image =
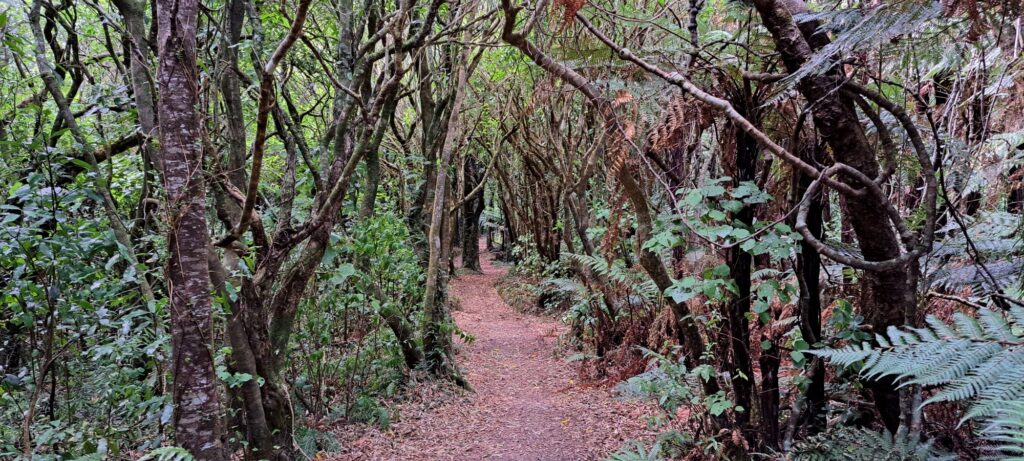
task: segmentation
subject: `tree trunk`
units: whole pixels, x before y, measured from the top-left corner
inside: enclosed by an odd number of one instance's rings
[[[160,130],[160,165],[164,173],[169,229],[167,237],[169,260],[166,270],[170,303],[174,382],[173,389],[175,442],[201,460],[222,460],[225,455],[221,442],[220,418],[222,414],[219,387],[213,365],[211,316],[212,310],[211,283],[207,262],[209,236],[205,214],[205,187],[202,166],[202,129],[197,111],[199,82],[196,61],[196,30],[198,15],[197,0],[158,0],[157,7],[159,28],[158,39],[159,58],[158,81],[161,97],[158,103]]]
[[[747,315],[750,311],[751,295],[751,277],[753,260],[751,254],[736,245],[727,250],[727,259],[730,270],[730,278],[734,281],[737,291],[727,305],[723,316],[726,322],[728,337],[723,339],[730,345],[731,355],[728,365],[736,404],[743,407],[745,411],[735,412],[735,425],[749,440],[753,438],[749,427],[754,377],[749,348],[750,336],[749,321]],[[732,174],[734,187],[743,182],[755,181],[756,176],[756,167],[759,148],[755,139],[739,128],[735,128],[735,165]],[[759,123],[751,90],[749,81],[745,81],[744,86],[734,97],[733,106],[756,125]],[[746,205],[733,215],[734,221],[741,223],[753,232],[754,205]]]
[[[429,252],[424,295],[424,312],[428,315],[424,340],[424,348],[426,363],[431,372],[438,376],[454,375],[455,369],[451,349],[450,335],[444,325],[450,321],[443,293],[445,279],[442,264],[446,264],[442,243],[445,237],[445,229],[450,221],[446,203],[448,184],[448,171],[454,151],[457,147],[461,136],[461,127],[459,115],[464,97],[468,71],[468,53],[463,52],[463,64],[459,66],[457,82],[448,125],[435,175],[432,210],[427,240]]]
[[[479,193],[465,202],[462,212],[462,267],[479,273],[481,270],[479,248],[480,227],[479,221],[484,209],[483,193]],[[472,156],[467,154],[464,187],[465,194],[471,193],[484,179],[480,163]]]
[[[836,89],[837,70],[833,70],[825,75],[806,77],[799,82],[798,89],[805,98],[814,102],[812,112],[815,124],[838,161],[849,165],[870,178],[878,177],[880,169],[876,153],[866,136],[851,99]],[[862,280],[862,297],[860,305],[867,322],[875,332],[884,332],[887,327],[905,324],[906,319],[915,317],[917,299],[915,285],[917,270],[916,260],[904,267],[883,271],[866,271]],[[792,15],[807,8],[798,0],[755,0],[755,5],[765,25],[771,34],[788,70],[794,72],[807,62],[813,52],[809,42],[827,41],[823,34],[817,33],[815,24],[805,23],[798,27]],[[881,261],[900,256],[899,240],[890,223],[882,205],[876,197],[869,194],[862,198],[844,201],[862,253],[868,261]],[[887,429],[894,432],[899,425],[900,402],[894,378],[882,378],[868,382],[878,411]]]
[[[821,325],[820,271],[821,267],[821,258],[814,248],[805,241],[801,241],[799,253],[797,257],[795,270],[799,287],[798,313],[802,338],[809,344],[813,345],[822,340]],[[825,402],[825,374],[824,363],[820,360],[812,360],[807,371],[811,379],[804,397],[806,401],[805,413],[810,433],[816,433],[825,428],[824,406]],[[806,222],[809,231],[819,239],[823,237],[823,197],[812,197]],[[815,178],[797,170],[793,183],[794,192],[792,202],[795,207]],[[817,146],[803,146],[802,152],[812,154],[803,156],[805,161],[821,161],[823,149]]]
[[[1008,213],[1019,214],[1024,214],[1024,169],[1018,166],[1012,168],[1009,173],[1010,185],[1010,189],[1007,200],[1007,205],[1006,209]]]

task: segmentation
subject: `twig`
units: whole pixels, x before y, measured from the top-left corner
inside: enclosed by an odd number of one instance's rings
[[[984,306],[961,297],[948,294],[941,293],[933,291],[927,293],[928,297],[932,298],[936,298],[948,300],[957,302],[971,307],[977,309],[983,309],[986,307]]]

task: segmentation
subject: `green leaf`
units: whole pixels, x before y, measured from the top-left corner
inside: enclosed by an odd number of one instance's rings
[[[705,186],[702,190],[705,197],[713,198],[722,195],[726,192],[725,188],[721,186],[716,184]]]

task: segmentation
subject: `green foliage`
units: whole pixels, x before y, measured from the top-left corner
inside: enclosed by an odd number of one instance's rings
[[[774,260],[790,257],[797,241],[801,240],[801,236],[784,223],[755,221],[751,226],[732,218],[732,214],[739,212],[744,208],[768,203],[773,199],[769,194],[759,189],[755,183],[747,181],[727,188],[732,178],[726,176],[708,180],[706,186],[690,189],[682,189],[677,192],[682,213],[671,215],[659,222],[659,226],[648,241],[644,243],[644,248],[659,252],[678,247],[685,247],[683,236],[693,234],[700,239],[726,247],[736,245],[753,256],[768,255]]]
[[[657,286],[647,277],[634,268],[628,268],[622,260],[609,261],[601,257],[573,254],[567,254],[568,257],[587,267],[595,273],[607,278],[611,282],[617,283],[630,289],[638,295],[647,300],[656,300],[658,293]]]
[[[655,360],[657,367],[652,370],[631,378],[618,386],[617,391],[624,395],[639,398],[646,398],[656,401],[666,417],[672,419],[676,417],[677,411],[680,407],[686,406],[692,409],[701,409],[705,413],[717,417],[729,411],[743,412],[747,410],[734,404],[723,391],[710,395],[703,395],[700,384],[714,378],[715,370],[708,365],[701,365],[689,370],[685,367],[682,358],[677,359],[646,349],[642,349],[645,355]],[[690,415],[691,419],[697,415]]]
[[[827,324],[830,336],[840,340],[858,343],[869,340],[872,337],[866,332],[862,328],[864,321],[864,316],[855,312],[853,306],[848,300],[841,299],[836,301],[832,314],[829,318]]]
[[[827,358],[836,366],[859,368],[861,375],[869,379],[892,375],[904,383],[936,388],[934,393],[924,404],[935,402],[971,402],[970,406],[960,423],[975,419],[984,420],[982,436],[998,444],[995,450],[1007,452],[1024,449],[1020,432],[1014,432],[1020,427],[1021,401],[1024,397],[1024,308],[1014,306],[1008,313],[985,309],[979,310],[976,317],[962,313],[955,313],[951,322],[947,323],[933,316],[926,318],[927,327],[904,329],[890,328],[885,336],[876,335],[877,347],[866,342],[837,349],[824,349],[810,352]]]
[[[841,426],[834,430],[812,436],[797,443],[787,458],[796,461],[828,461],[839,460],[862,461],[937,461],[954,460],[958,458],[942,452],[933,446],[931,442],[921,440],[919,436],[910,436],[902,433],[895,435],[885,432],[878,432],[864,428]]]
[[[10,183],[0,217],[0,278],[5,285],[0,297],[0,365],[0,374],[0,457],[20,452],[20,429],[28,397],[37,392],[39,408],[30,428],[37,445],[58,446],[70,456],[103,455],[112,457],[133,449],[148,449],[161,444],[160,428],[170,422],[171,408],[166,389],[165,363],[170,355],[169,338],[164,327],[167,314],[164,299],[147,305],[138,294],[137,280],[157,274],[144,261],[142,274],[126,261],[126,250],[117,243],[106,220],[88,214],[94,199],[89,191],[72,184],[67,187],[49,187],[51,176],[44,171],[30,174],[21,182]],[[49,378],[37,387],[46,337],[52,333],[54,358]],[[154,249],[163,247],[159,238],[143,240],[141,250],[152,251],[147,262],[161,257]]]
[[[842,9],[834,11],[800,14],[796,19],[800,21],[819,21],[823,23],[822,30],[834,34],[830,43],[814,53],[812,57],[797,71],[788,76],[786,81],[793,84],[808,76],[823,74],[835,65],[836,60],[843,58],[856,51],[874,48],[891,40],[895,37],[916,32],[933,20],[940,17],[942,10],[940,3],[919,1],[902,1],[883,4],[875,7]]]
[[[927,327],[902,330],[890,327],[886,336],[876,335],[877,347],[866,342],[837,349],[825,349],[811,352],[829,359],[836,366],[860,366],[863,377],[872,378],[893,375],[908,384],[940,387],[939,392],[926,402],[976,400],[975,404],[964,419],[991,415],[999,403],[1024,395],[1024,328],[1024,308],[1014,307],[1008,315],[991,310],[979,310],[978,319],[962,313],[955,314],[951,325],[933,316],[927,317]]]
[[[700,383],[699,378],[688,370],[681,362],[649,350],[644,349],[645,355],[654,358],[658,364],[657,368],[631,378],[617,386],[616,390],[623,395],[636,398],[645,398],[655,400],[669,418],[674,418],[679,407],[700,402]]]
[[[671,459],[681,459],[694,444],[693,437],[689,434],[673,430],[669,430],[658,435],[649,450],[644,443],[639,441],[629,441],[620,449],[610,455],[605,461],[657,461]]]
[[[346,236],[336,235],[321,264],[321,282],[317,285],[318,293],[304,304],[293,343],[292,366],[296,374],[294,389],[302,397],[298,400],[314,415],[346,418],[353,421],[367,422],[387,427],[392,416],[379,401],[397,393],[406,374],[402,352],[394,334],[385,321],[385,316],[394,315],[408,322],[414,330],[420,322],[423,291],[423,272],[409,242],[411,238],[404,222],[393,213],[381,213],[365,221],[355,223]]]
[[[512,247],[511,253],[515,264],[512,270],[513,274],[543,277],[557,277],[564,274],[565,270],[562,266],[559,261],[549,261],[541,256],[533,239],[528,236],[520,236],[517,241]]]
[[[194,457],[184,449],[179,447],[163,447],[152,450],[139,459],[139,461],[193,461]]]
[[[642,442],[636,441],[631,441],[622,448],[606,458],[606,461],[660,461],[666,459],[661,453],[661,449],[660,445],[656,443],[648,450]]]
[[[542,313],[550,314],[562,312],[577,302],[580,296],[586,289],[579,281],[571,278],[559,277],[547,278],[532,288],[537,300],[538,307]]]
[[[1014,286],[1024,281],[1024,241],[1016,234],[1024,223],[1020,216],[1006,212],[990,211],[980,213],[976,216],[966,216],[967,236],[963,233],[955,222],[947,225],[942,231],[952,234],[936,244],[931,256],[941,262],[931,266],[926,275],[929,285],[951,292],[960,292],[969,287],[971,294],[979,297],[997,289],[992,283],[993,278],[999,287]],[[984,268],[971,262],[965,262],[962,258],[974,249],[987,261]]]
[[[980,430],[983,436],[991,445],[986,449],[996,458],[1006,461],[1019,461],[1024,460],[1024,400],[1019,399],[1001,404],[994,414]]]

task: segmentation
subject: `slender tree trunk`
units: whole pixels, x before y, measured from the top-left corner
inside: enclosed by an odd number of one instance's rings
[[[800,247],[800,251],[797,257],[795,270],[799,287],[798,313],[800,320],[801,335],[806,342],[813,345],[822,339],[821,326],[820,270],[821,266],[821,258],[814,248],[802,240]],[[816,433],[825,428],[824,410],[825,398],[825,376],[824,363],[820,360],[811,360],[808,371],[811,381],[804,396],[806,401],[805,412],[810,433]],[[808,228],[819,240],[823,235],[823,217],[822,196],[812,197],[806,222]],[[796,177],[793,182],[794,192],[792,201],[795,206],[814,179],[805,173],[799,171],[794,173]],[[821,149],[817,146],[804,146],[805,161],[820,161],[822,156]]]
[[[462,239],[462,266],[467,269],[479,272],[481,270],[479,250],[479,244],[480,230],[479,221],[484,209],[483,193],[479,193],[463,204],[462,217],[463,222],[462,227],[463,234]],[[464,187],[464,193],[468,194],[473,190],[484,180],[483,173],[480,163],[472,156],[467,154]]]
[[[1008,213],[1019,214],[1024,214],[1024,169],[1018,166],[1011,169],[1009,173],[1010,190],[1007,199],[1007,205],[1006,209]],[[1020,145],[1017,150],[1021,150]]]
[[[159,58],[158,81],[161,97],[158,103],[160,130],[160,164],[163,171],[169,217],[167,281],[170,303],[174,382],[173,389],[175,441],[200,460],[222,460],[225,456],[221,441],[220,419],[222,414],[219,387],[213,365],[211,316],[212,312],[211,283],[207,262],[209,234],[205,214],[205,187],[202,166],[202,128],[197,110],[199,82],[196,61],[196,35],[198,4],[196,0],[157,0],[159,30],[158,39]]]
[[[735,423],[748,439],[753,438],[749,428],[754,376],[749,348],[750,338],[750,329],[747,315],[750,311],[751,293],[752,255],[738,246],[734,246],[728,250],[727,258],[730,271],[730,277],[736,285],[736,292],[727,305],[724,317],[728,327],[726,340],[731,348],[731,359],[729,365],[736,404],[743,407],[744,411],[735,413]],[[735,128],[736,140],[735,169],[732,173],[734,186],[755,180],[757,160],[759,148],[755,140],[741,129]],[[733,106],[756,125],[758,121],[748,80],[745,85],[734,98]],[[754,210],[753,205],[746,205],[732,216],[734,220],[752,229]]]
[[[428,238],[429,255],[424,298],[424,311],[428,317],[424,339],[424,346],[426,362],[431,371],[439,376],[453,374],[454,368],[450,346],[450,335],[444,325],[450,321],[442,291],[445,283],[442,265],[446,263],[443,252],[444,229],[449,216],[446,204],[448,177],[448,171],[454,151],[461,136],[461,127],[459,115],[464,97],[468,70],[466,66],[468,59],[467,53],[463,53],[463,63],[459,67],[454,99],[452,106],[449,125],[441,150],[441,154],[436,170],[431,217]]]
[[[148,70],[149,64],[150,49],[146,44],[145,15],[146,2],[133,0],[118,0],[113,2],[122,15],[130,44],[129,71],[136,111],[141,129],[145,137],[157,136],[156,127],[156,111],[154,93]],[[152,143],[143,140],[143,153],[147,162],[153,162]]]
[[[380,179],[380,160],[378,151],[374,149],[366,152],[365,162],[366,172],[364,192],[360,203],[359,218],[364,219],[371,217],[375,209],[377,195]]]

